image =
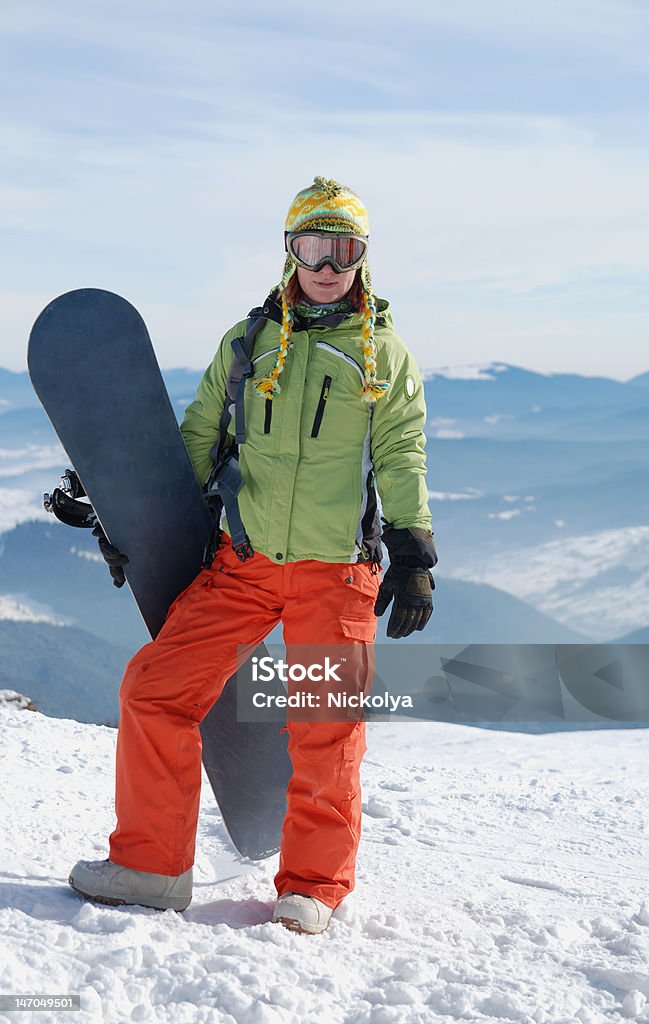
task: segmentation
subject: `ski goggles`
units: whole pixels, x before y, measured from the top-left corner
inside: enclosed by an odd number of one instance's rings
[[[326,231],[287,232],[285,243],[288,252],[299,266],[313,272],[319,271],[327,262],[337,274],[356,269],[363,263],[368,249],[368,237],[354,234],[336,234]]]

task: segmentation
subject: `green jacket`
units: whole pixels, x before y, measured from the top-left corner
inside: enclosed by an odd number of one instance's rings
[[[246,439],[238,451],[243,484],[239,497],[240,514],[254,549],[277,563],[308,559],[330,562],[356,562],[372,557],[378,531],[375,480],[384,519],[396,528],[415,527],[431,529],[425,466],[425,403],[420,374],[411,354],[395,332],[387,302],[379,299],[376,327],[377,377],[392,382],[385,395],[372,405],[360,399],[363,381],[362,316],[353,312],[335,327],[295,321],[288,355],[279,380],[281,391],[271,402],[254,390],[254,380],[271,370],[279,344],[280,324],[269,318],[256,337],[253,355],[254,377],[246,381],[244,400]],[[199,481],[204,485],[212,467],[209,453],[218,436],[228,371],[232,358],[231,340],[246,333],[246,321],[239,322],[224,336],[215,357],[199,384],[196,399],[186,409],[181,431]],[[277,305],[269,297],[263,311],[280,319]]]

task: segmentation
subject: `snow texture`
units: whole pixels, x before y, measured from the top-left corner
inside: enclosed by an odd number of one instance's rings
[[[56,615],[51,608],[23,594],[0,594],[0,620],[43,622],[60,626],[69,624],[69,620]]]
[[[0,708],[4,708],[8,705],[15,708],[35,710],[33,703],[30,698],[16,691],[8,689],[0,689]]]
[[[442,1024],[459,1021],[494,1024],[611,1024],[631,1020],[649,1023],[649,891],[647,734],[642,731],[609,731],[529,736],[438,724],[395,723],[371,726],[364,770],[364,821],[356,890],[335,913],[329,931],[318,937],[299,936],[270,923],[277,858],[256,865],[239,858],[230,847],[208,784],[203,785],[193,904],[182,914],[138,908],[110,908],[82,901],[67,885],[68,868],[79,858],[100,859],[107,855],[106,839],[111,828],[116,731],[7,708],[0,711],[4,826],[0,834],[0,993],[81,994],[82,1011],[75,1014],[0,1013],[0,1024],[145,1021],[179,1024]]]
[[[589,635],[598,636],[604,642],[646,625],[649,620],[649,526],[630,526],[567,537],[530,547],[509,548],[506,552],[489,552],[488,558],[453,568],[448,576],[481,583],[493,583],[565,625]],[[514,512],[489,513],[489,518],[510,519]],[[527,495],[526,502],[534,499]],[[558,527],[565,524],[557,520]]]
[[[490,362],[486,363],[466,364],[453,365],[422,371],[421,375],[423,380],[433,380],[437,377],[458,380],[495,380],[495,374],[505,372],[510,368],[505,364]]]
[[[37,445],[29,445],[19,448],[0,448],[0,477],[13,476],[18,473],[23,474],[38,469],[58,468],[67,457],[60,443],[47,446]]]
[[[10,484],[0,488],[0,533],[10,530],[20,523],[27,520],[48,518],[48,514],[43,507],[42,500],[43,490],[38,482],[48,480],[47,489],[51,489],[56,483],[57,474],[62,472],[61,468],[67,458],[59,442],[50,445],[24,444],[18,447],[0,447],[0,481]]]
[[[22,522],[36,519],[45,520],[50,518],[50,514],[43,508],[42,497],[38,498],[33,490],[28,490],[17,488],[0,488],[0,534],[9,531]]]
[[[483,496],[483,493],[475,489],[468,488],[463,492],[445,492],[429,490],[428,495],[430,500],[439,501],[477,500]]]

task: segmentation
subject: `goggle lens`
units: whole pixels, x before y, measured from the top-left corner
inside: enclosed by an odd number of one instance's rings
[[[351,268],[359,262],[363,257],[367,248],[366,240],[353,236],[340,236],[334,235],[326,236],[311,234],[304,234],[293,237],[290,243],[290,249],[300,262],[308,267],[315,267],[327,258],[342,269]]]

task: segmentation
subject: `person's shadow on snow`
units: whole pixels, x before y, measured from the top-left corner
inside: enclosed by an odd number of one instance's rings
[[[225,924],[232,928],[246,928],[251,926],[270,922],[274,904],[252,899],[242,900],[224,899],[196,906],[191,906],[181,914],[184,919],[191,922],[210,925]]]
[[[155,917],[172,911],[163,912],[137,905],[112,907],[86,900],[66,885],[41,885],[33,883],[54,881],[48,876],[35,876],[27,877],[2,873],[0,877],[17,879],[13,882],[0,882],[0,909],[16,909],[37,920],[48,920],[62,924],[77,924],[74,920],[85,903],[99,910],[113,912],[114,922],[112,929],[108,924],[109,918],[105,913],[102,917],[102,929],[119,931],[128,926],[128,914],[133,913]],[[194,923],[214,925],[223,923],[234,929],[243,928],[270,922],[274,904],[252,899],[242,900],[223,899],[199,905],[192,905],[180,914],[184,920]]]

